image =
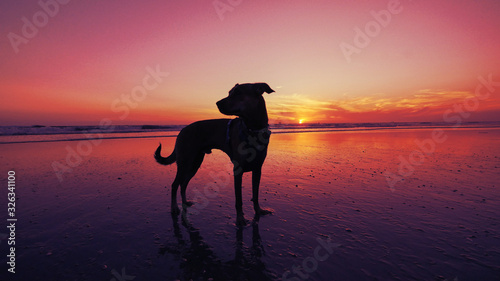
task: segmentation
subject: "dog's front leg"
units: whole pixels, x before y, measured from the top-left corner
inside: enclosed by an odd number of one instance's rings
[[[261,174],[261,170],[260,169],[252,171],[252,199],[254,206],[255,214],[258,215],[264,215],[272,213],[271,211],[267,210],[261,208],[258,201],[259,193],[259,189]]]
[[[235,171],[234,176],[235,199],[235,204],[237,215],[237,224],[240,225],[246,225],[247,221],[245,220],[244,215],[242,209],[242,178],[243,174],[244,173],[240,172],[239,173]]]

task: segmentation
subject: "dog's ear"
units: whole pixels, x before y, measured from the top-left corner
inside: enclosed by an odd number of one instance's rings
[[[269,85],[266,83],[256,83],[254,84],[259,94],[263,94],[265,92],[269,94],[275,92],[275,91],[271,89]]]
[[[228,93],[231,94],[234,90],[236,88],[240,85],[237,83],[238,84],[234,84],[236,85],[232,88],[231,89]]]

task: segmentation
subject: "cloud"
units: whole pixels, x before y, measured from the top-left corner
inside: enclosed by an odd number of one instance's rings
[[[316,100],[300,94],[293,94],[291,95],[283,95],[275,97],[272,102],[268,102],[268,111],[270,119],[280,122],[292,122],[301,119],[309,120],[310,116],[314,116],[319,112],[333,112],[338,110],[331,107],[331,102]]]
[[[442,114],[448,109],[452,108],[454,104],[461,104],[465,98],[473,96],[473,93],[465,91],[435,90],[431,89],[423,89],[404,97],[396,97],[381,93],[374,94],[369,96],[359,97],[351,97],[344,95],[342,99],[326,101],[316,100],[306,95],[300,94],[285,95],[277,97],[268,103],[269,114],[271,121],[282,122],[295,122],[300,119],[304,119],[308,122],[381,122],[404,121],[438,121],[442,120]],[[500,104],[497,100],[494,108],[500,109]],[[491,102],[488,102],[488,108],[492,108]]]

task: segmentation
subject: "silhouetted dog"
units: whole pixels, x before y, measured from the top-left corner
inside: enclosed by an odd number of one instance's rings
[[[256,83],[254,84],[236,84],[229,92],[229,96],[217,102],[217,106],[220,112],[226,115],[235,115],[239,117],[235,119],[218,119],[198,121],[187,126],[181,130],[177,137],[173,152],[166,158],[161,156],[161,144],[157,149],[154,156],[157,162],[164,165],[168,165],[177,162],[177,171],[175,179],[172,185],[171,204],[171,211],[176,214],[180,212],[176,197],[178,188],[180,184],[183,207],[187,207],[194,204],[186,200],[186,189],[189,182],[196,173],[204,159],[204,154],[210,154],[212,149],[219,149],[225,152],[230,158],[233,164],[235,196],[236,198],[237,224],[245,224],[242,208],[242,176],[244,172],[252,171],[252,199],[256,215],[268,214],[272,212],[260,208],[258,200],[261,169],[267,154],[267,150],[271,132],[268,128],[268,117],[263,92],[270,93],[275,92],[265,83]]]

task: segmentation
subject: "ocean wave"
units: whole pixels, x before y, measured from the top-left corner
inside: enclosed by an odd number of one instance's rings
[[[32,126],[0,126],[0,144],[39,142],[70,141],[97,139],[147,138],[174,137],[186,125],[116,125],[107,129],[103,129],[97,126],[51,126],[36,125]],[[274,124],[270,126],[271,131],[278,134],[289,133],[323,132],[330,131],[357,131],[372,130],[395,129],[414,129],[441,128],[452,127],[454,124],[442,122],[392,122],[388,123],[334,123],[326,124],[322,123],[310,124]],[[493,128],[500,127],[500,122],[468,122],[461,124],[460,128]]]

